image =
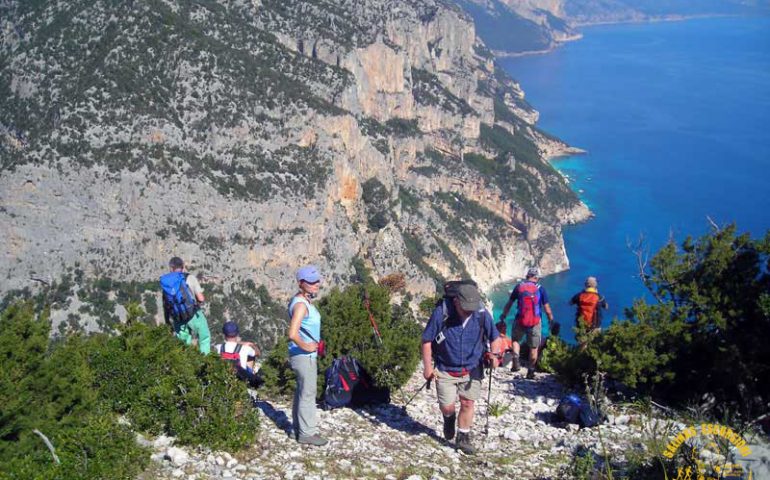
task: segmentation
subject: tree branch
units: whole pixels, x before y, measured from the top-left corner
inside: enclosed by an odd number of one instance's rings
[[[52,444],[49,440],[43,433],[36,429],[34,429],[33,432],[42,438],[42,439],[52,455],[54,460],[57,464],[61,463],[58,457],[55,453],[55,452],[54,448]]]

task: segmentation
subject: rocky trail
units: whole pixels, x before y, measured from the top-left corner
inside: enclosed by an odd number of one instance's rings
[[[578,429],[576,425],[560,425],[552,422],[551,415],[566,390],[549,374],[538,374],[536,380],[525,380],[523,374],[500,368],[494,373],[490,404],[496,416],[490,415],[488,435],[483,434],[486,421],[488,379],[484,380],[483,397],[477,405],[472,439],[479,452],[474,456],[465,456],[442,439],[442,424],[434,389],[420,392],[404,412],[401,406],[405,402],[399,392],[393,392],[392,404],[360,409],[343,408],[330,411],[319,410],[320,434],[330,439],[325,447],[300,446],[290,436],[291,403],[274,401],[255,396],[255,406],[263,412],[261,431],[254,446],[234,455],[202,449],[172,447],[170,438],[164,437],[146,443],[154,448],[153,463],[147,478],[220,479],[336,479],[359,478],[387,479],[514,478],[558,478],[560,469],[569,463],[573,453],[579,446],[587,447],[597,454],[603,451],[598,428]],[[616,459],[633,444],[640,445],[642,433],[635,416],[617,415],[601,426],[601,435],[608,452]],[[404,389],[406,399],[423,384],[419,369]]]

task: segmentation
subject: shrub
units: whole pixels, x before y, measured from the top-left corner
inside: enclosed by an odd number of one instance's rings
[[[0,477],[25,479],[29,478],[86,479],[121,478],[134,478],[150,459],[145,451],[135,443],[133,434],[127,428],[116,421],[116,416],[99,402],[98,394],[92,387],[93,373],[88,362],[88,341],[79,337],[72,338],[48,352],[48,334],[50,328],[46,314],[36,316],[31,303],[18,303],[6,308],[0,317]],[[61,463],[56,465],[42,439],[34,431],[39,430],[50,440]]]
[[[89,337],[73,336],[53,344],[49,344],[50,325],[46,314],[35,315],[32,303],[15,303],[0,314],[0,477],[83,479],[134,478],[149,461],[148,451],[138,446],[129,427],[117,421],[117,414],[123,414],[137,430],[174,435],[182,444],[204,444],[212,447],[235,449],[245,446],[255,438],[258,419],[245,385],[236,380],[226,365],[214,357],[206,357],[175,339],[165,327],[151,327],[137,322],[121,329],[121,335],[116,337],[100,334]],[[51,454],[34,429],[41,431],[52,443],[61,463],[53,463]],[[134,303],[134,314],[141,317],[141,309]]]
[[[400,272],[397,272],[386,275],[380,279],[379,284],[384,287],[388,289],[391,294],[400,291],[404,290],[406,286],[406,282],[404,274]]]
[[[616,321],[590,344],[583,355],[578,353],[575,347],[546,351],[546,364],[564,378],[574,378],[577,371],[590,371],[597,368],[641,393],[681,405],[700,399],[705,394],[712,395],[721,413],[736,412],[745,419],[756,415],[770,399],[770,385],[761,379],[770,377],[770,352],[763,343],[770,337],[770,231],[762,240],[753,240],[747,235],[737,235],[733,225],[715,231],[696,240],[686,239],[680,247],[671,241],[653,257],[642,278],[655,301],[638,300],[626,312],[627,321]],[[583,356],[589,357],[593,363],[581,363]]]
[[[327,357],[318,361],[319,376],[331,365],[333,358],[345,354],[354,356],[372,376],[376,384],[394,389],[404,385],[416,367],[419,360],[421,329],[407,308],[391,305],[388,288],[371,283],[365,285],[351,285],[344,290],[334,289],[317,303],[322,317],[322,337],[327,344]],[[262,366],[267,391],[288,394],[294,390],[294,377],[288,365],[287,350],[284,339],[271,353]],[[382,336],[382,345],[378,347],[369,318],[368,313],[363,304],[363,288],[367,288],[370,298],[370,308]],[[318,388],[319,398],[323,390],[323,382],[319,377]]]
[[[250,443],[255,437],[258,419],[245,385],[236,379],[229,368],[215,356],[203,356],[175,339],[165,327],[149,327],[140,323],[124,328],[121,336],[96,338],[100,345],[91,356],[91,363],[95,371],[95,382],[101,397],[114,411],[125,414],[136,428],[156,434],[167,433],[176,436],[181,444],[204,444],[219,448],[238,449]]]

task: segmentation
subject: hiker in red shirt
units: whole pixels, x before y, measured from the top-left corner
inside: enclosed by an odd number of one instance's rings
[[[571,297],[570,305],[576,305],[576,323],[575,328],[576,334],[576,338],[581,349],[585,349],[586,345],[599,333],[601,327],[602,309],[607,309],[608,305],[605,299],[598,292],[598,283],[596,277],[590,276],[585,279],[585,289]]]

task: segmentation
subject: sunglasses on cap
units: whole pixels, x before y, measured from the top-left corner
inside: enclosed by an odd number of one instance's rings
[[[320,283],[320,280],[319,280],[312,282],[304,280],[301,281],[305,283],[306,284],[311,285],[315,285]]]

